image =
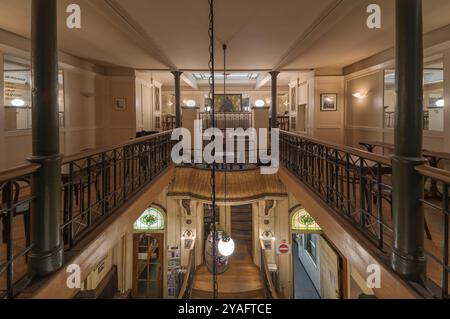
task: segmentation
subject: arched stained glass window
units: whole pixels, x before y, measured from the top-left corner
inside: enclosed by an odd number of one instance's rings
[[[292,218],[292,230],[297,231],[306,232],[320,232],[321,230],[320,226],[316,223],[316,222],[304,208],[299,208],[294,214]]]
[[[134,224],[133,228],[137,231],[147,231],[164,230],[165,226],[164,217],[162,213],[157,209],[153,207],[149,207]]]

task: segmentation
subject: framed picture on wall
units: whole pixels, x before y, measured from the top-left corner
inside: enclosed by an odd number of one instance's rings
[[[324,94],[320,94],[321,100],[320,110],[324,112],[325,111],[337,111],[337,97],[338,95],[334,93],[328,93]]]
[[[114,101],[115,110],[120,111],[125,111],[127,106],[127,103],[125,98],[115,98]]]

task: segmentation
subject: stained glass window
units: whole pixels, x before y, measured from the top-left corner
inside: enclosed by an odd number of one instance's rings
[[[292,219],[292,230],[306,232],[320,232],[321,230],[320,226],[316,223],[316,222],[304,208],[299,208],[293,216]]]
[[[165,227],[164,218],[163,214],[158,210],[156,208],[150,207],[152,208],[148,208],[134,224],[133,228],[137,231],[145,231],[164,230]]]

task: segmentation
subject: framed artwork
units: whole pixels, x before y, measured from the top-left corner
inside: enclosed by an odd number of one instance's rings
[[[126,98],[115,98],[114,101],[115,110],[120,111],[125,111],[127,106],[127,103]]]
[[[229,94],[225,95],[221,94],[216,94],[214,103],[215,111],[220,113],[237,112],[242,112],[243,110],[243,103],[242,94]]]
[[[337,111],[337,94],[333,93],[328,93],[326,94],[321,94],[321,101],[320,110],[324,112],[325,111]]]

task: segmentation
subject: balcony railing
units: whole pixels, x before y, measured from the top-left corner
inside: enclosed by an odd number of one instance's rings
[[[432,214],[436,214],[441,221],[440,226],[439,233],[434,233],[432,237],[440,239],[436,244],[426,248],[426,252],[428,263],[428,267],[432,269],[436,269],[440,270],[440,276],[436,275],[435,278],[431,278],[434,282],[438,282],[440,279],[440,296],[438,293],[438,297],[443,298],[449,298],[449,276],[450,272],[449,261],[449,225],[450,209],[449,205],[450,193],[450,172],[424,165],[417,168],[417,170],[425,179],[430,184],[436,186],[441,198],[441,201],[426,198],[422,199],[423,204],[429,209]]]
[[[173,143],[171,139],[171,131],[132,140],[125,143],[86,152],[64,158],[62,168],[62,221],[61,228],[66,250],[70,250],[82,239],[113,214],[126,202],[135,195],[171,165],[171,151]],[[6,259],[0,259],[0,267],[1,289],[4,293],[3,297],[11,298],[21,291],[19,280],[26,275],[26,257],[33,245],[30,238],[30,217],[32,213],[30,204],[33,200],[33,191],[30,187],[32,176],[40,168],[33,164],[0,173],[0,183],[1,197],[0,216],[2,221],[3,241],[0,252],[5,251]],[[17,225],[17,216],[24,216],[24,226],[20,233],[12,233],[17,229],[21,229]],[[15,270],[16,265],[21,266],[20,271]]]
[[[12,298],[18,290],[20,285],[19,281],[26,273],[25,267],[27,256],[32,247],[30,238],[31,204],[33,198],[30,185],[32,175],[38,170],[39,166],[30,164],[2,172],[0,175],[0,194],[1,198],[0,207],[0,216],[2,232],[2,237],[0,247],[1,256],[0,257],[0,299],[8,298]],[[20,225],[17,217],[23,217],[23,226]],[[16,231],[21,228],[20,233]]]
[[[392,166],[389,158],[349,147],[324,142],[303,135],[286,132],[281,132],[280,145],[281,164],[293,175],[311,190],[334,211],[346,219],[378,248],[388,258],[392,248],[393,233],[392,222],[392,188],[391,184]],[[417,169],[428,180],[427,185],[437,184],[442,196],[441,203],[423,198],[419,199],[442,218],[442,235],[437,237],[441,240],[436,246],[436,238],[432,239],[428,224],[425,222],[425,229],[430,241],[426,247],[427,262],[429,267],[427,288],[438,298],[448,298],[449,256],[449,196],[450,174],[446,171],[424,166]]]
[[[387,128],[394,128],[395,126],[395,112],[387,112],[387,110],[384,114],[384,127]],[[429,130],[430,124],[430,118],[429,111],[424,111],[423,118],[423,129],[425,130]]]
[[[219,129],[224,130],[228,128],[241,128],[245,130],[252,127],[252,114],[249,112],[231,112],[229,113],[215,113],[215,127]],[[200,113],[200,118],[202,122],[202,126],[204,130],[208,129],[212,127],[212,117],[211,113],[207,112]]]

